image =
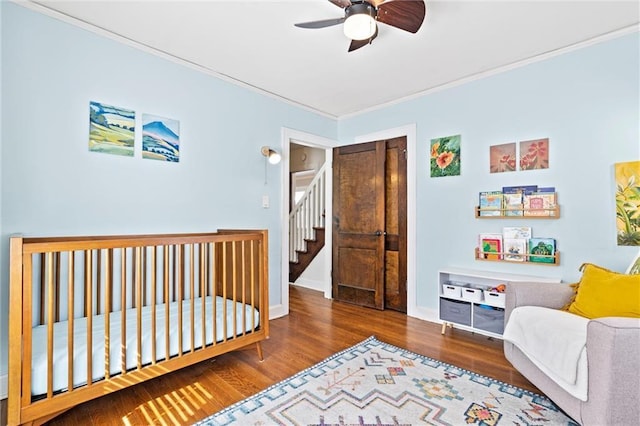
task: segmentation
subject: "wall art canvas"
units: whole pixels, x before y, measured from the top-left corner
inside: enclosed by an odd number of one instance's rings
[[[640,246],[640,161],[618,163],[614,165],[615,174],[616,192],[615,198],[616,204],[616,214],[617,244],[621,246]]]
[[[517,166],[516,143],[514,142],[505,144],[490,146],[490,173],[498,173],[515,171]]]
[[[179,121],[148,114],[142,114],[142,158],[171,162],[179,162],[180,151],[179,150]]]
[[[545,139],[540,139],[520,142],[520,170],[528,170],[545,169],[549,168],[549,138]]]
[[[135,111],[91,101],[90,104],[90,122],[89,151],[125,156],[134,156],[135,129]]]
[[[430,177],[455,176],[460,175],[461,167],[461,150],[460,146],[461,140],[461,135],[456,135],[431,140],[430,173]]]

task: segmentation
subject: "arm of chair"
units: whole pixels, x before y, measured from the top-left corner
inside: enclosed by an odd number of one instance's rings
[[[587,328],[587,355],[589,376],[588,383],[588,401],[583,406],[582,419],[590,419],[592,424],[628,424],[640,418],[640,378],[637,373],[640,369],[640,318],[607,317],[595,319],[590,321]]]
[[[566,283],[523,282],[513,282],[508,284],[506,292],[505,309],[505,325],[508,320],[510,314],[513,309],[519,306],[539,306],[557,309],[561,308],[569,302],[575,291]]]

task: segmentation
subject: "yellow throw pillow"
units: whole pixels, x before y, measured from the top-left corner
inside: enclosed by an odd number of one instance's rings
[[[583,274],[578,286],[575,298],[569,307],[568,311],[587,318],[612,317],[633,317],[640,318],[640,276],[617,273],[592,264],[583,264],[581,268]]]

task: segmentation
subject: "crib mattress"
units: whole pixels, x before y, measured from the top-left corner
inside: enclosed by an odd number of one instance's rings
[[[259,311],[250,306],[237,302],[234,316],[233,301],[224,299],[218,296],[215,300],[215,341],[219,342],[251,330],[259,325]],[[32,328],[32,396],[47,393],[47,325],[42,325]],[[68,388],[68,334],[68,321],[54,323],[53,366],[53,392]],[[74,319],[73,387],[87,384],[87,318]],[[94,382],[105,377],[105,315],[92,316],[92,376]],[[121,372],[121,351],[122,347],[121,312],[110,313],[110,342],[109,346],[110,360],[109,370],[112,376]],[[127,309],[125,321],[126,370],[135,368],[138,364],[137,309]],[[152,328],[152,305],[141,308],[141,365],[152,363],[152,339],[154,339]],[[166,309],[164,304],[155,305],[156,317],[156,361],[166,359],[166,343],[167,335],[165,327]],[[178,354],[179,302],[171,302],[169,306],[169,351],[171,357]],[[191,351],[191,300],[184,300],[182,304],[182,352]],[[193,323],[195,348],[202,348],[202,298],[194,298],[194,319]],[[214,343],[213,310],[214,297],[205,297],[205,311],[207,316],[205,328],[205,345]],[[223,318],[226,304],[226,318]]]

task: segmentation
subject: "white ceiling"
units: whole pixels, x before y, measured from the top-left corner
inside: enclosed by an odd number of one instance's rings
[[[295,28],[293,23],[343,17],[343,11],[327,0],[178,1],[154,0],[123,1],[85,0],[46,0],[26,3],[31,7],[81,26],[178,59],[209,73],[247,85],[332,117],[343,117],[374,108],[482,74],[490,73],[569,47],[636,31],[640,28],[640,3],[636,0],[606,1],[580,0],[426,1],[427,16],[420,30],[413,34],[379,23],[379,35],[372,45],[347,53],[349,41],[343,34],[341,26],[318,29]]]

